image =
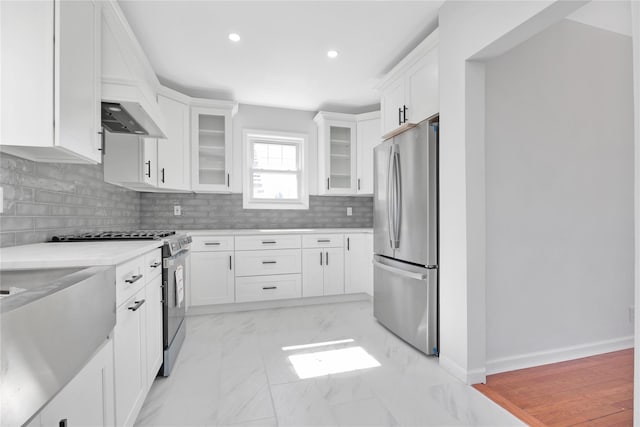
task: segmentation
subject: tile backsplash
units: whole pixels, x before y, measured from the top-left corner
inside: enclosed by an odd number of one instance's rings
[[[102,165],[84,165],[34,162],[7,154],[0,153],[0,181],[4,194],[4,210],[0,217],[0,246],[9,246],[47,241],[52,235],[96,231],[135,229],[140,227],[140,194],[104,182]]]
[[[242,208],[242,194],[146,193],[139,193],[103,182],[103,166],[53,163],[39,163],[2,153],[0,157],[0,185],[4,191],[3,212],[0,216],[0,246],[8,246],[44,242],[54,235],[96,231],[143,229],[235,229],[258,228],[264,229],[285,228],[356,228],[373,226],[373,197],[310,196],[309,210],[246,210]],[[182,216],[173,216],[173,205],[181,205]],[[346,216],[347,207],[352,207],[353,216]]]
[[[287,228],[368,228],[373,227],[373,197],[310,196],[309,210],[271,210],[243,209],[242,194],[203,194],[141,193],[140,226],[145,229],[236,229],[257,228],[264,229]],[[182,216],[173,216],[174,205],[181,205]],[[346,216],[347,207],[353,207],[353,216]]]

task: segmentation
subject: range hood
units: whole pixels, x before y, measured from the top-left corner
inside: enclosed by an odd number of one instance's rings
[[[138,82],[127,82],[120,80],[110,80],[103,78],[102,85],[102,124],[104,128],[113,133],[122,133],[166,139],[164,118],[155,99],[150,98]]]
[[[103,101],[101,105],[101,120],[104,128],[113,133],[132,134],[144,136],[153,136],[157,137],[163,134],[161,130],[144,110],[140,104],[135,102],[109,102]]]

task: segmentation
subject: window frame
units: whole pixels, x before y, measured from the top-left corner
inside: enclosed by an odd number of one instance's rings
[[[309,138],[307,134],[260,130],[243,129],[243,186],[243,209],[250,209],[309,209],[309,192],[307,147]],[[253,146],[255,142],[270,143],[282,145],[295,145],[297,149],[297,161],[299,168],[297,172],[298,178],[298,199],[261,199],[253,197],[253,181],[252,176],[254,171],[262,171],[270,173],[277,173],[292,174],[292,172],[253,168]]]

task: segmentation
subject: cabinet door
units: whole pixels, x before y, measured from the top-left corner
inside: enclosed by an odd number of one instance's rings
[[[373,253],[373,236],[370,234],[347,234],[345,238],[345,293],[357,293],[364,292],[370,295],[373,295],[373,267],[372,263]]]
[[[343,248],[329,248],[324,250],[325,254],[324,279],[324,295],[329,295],[344,294],[344,253]]]
[[[373,194],[373,149],[381,141],[380,128],[380,119],[367,120],[359,121],[357,127],[357,194]]]
[[[233,252],[191,252],[191,273],[190,277],[191,283],[191,305],[193,306],[228,303],[233,303],[235,299],[234,272],[234,267]]]
[[[324,294],[324,278],[324,259],[325,249],[302,249],[302,297],[321,296]]]
[[[192,136],[191,140],[192,148],[192,181],[194,190],[218,192],[231,192],[231,186],[232,145],[231,130],[231,113],[227,111],[201,108],[192,108]]]
[[[155,278],[150,281],[146,286],[146,329],[147,347],[146,351],[147,357],[147,389],[151,386],[163,362],[163,330],[162,307],[162,275],[158,274]]]
[[[405,103],[405,79],[402,77],[395,81],[382,92],[381,97],[381,105],[382,135],[383,135],[399,127],[402,123],[402,116],[400,112]]]
[[[438,65],[438,48],[436,47],[430,51],[413,67],[407,72],[407,87],[408,97],[407,104],[409,108],[407,112],[407,121],[416,124],[439,112],[439,88]]]
[[[325,163],[327,180],[325,184],[327,189],[326,194],[355,194],[356,188],[356,123],[331,121],[327,123],[327,127],[326,135],[328,139],[324,142],[327,146]]]
[[[100,66],[101,50],[100,40],[101,30],[100,2],[86,1],[56,1],[55,8],[56,29],[55,44],[56,59],[54,76],[57,80],[55,91],[55,122],[56,144],[95,162],[101,162],[100,144],[100,100],[101,70]]]
[[[113,352],[113,342],[109,339],[106,343],[77,375],[71,381],[41,412],[39,417],[40,421],[29,425],[55,426],[64,425],[71,427],[76,426],[109,426],[114,425]]]
[[[187,105],[164,96],[158,94],[158,104],[166,121],[166,133],[167,139],[159,139],[157,144],[158,156],[158,187],[177,190],[187,190],[190,188],[189,165],[190,161],[188,140],[189,136],[189,108]]]
[[[143,158],[142,171],[142,178],[143,182],[154,187],[158,185],[158,162],[157,139],[153,138],[141,138],[142,160]]]
[[[114,331],[115,392],[116,416],[116,426],[132,426],[145,398],[147,378],[146,361],[146,301],[140,304],[145,298],[145,290],[143,289],[118,308],[116,317],[117,321]]]

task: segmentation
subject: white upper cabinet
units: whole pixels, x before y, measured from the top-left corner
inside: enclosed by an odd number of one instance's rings
[[[0,2],[1,74],[1,109],[0,150],[36,161],[79,163],[97,163],[101,162],[100,111],[100,76],[101,2],[84,0],[80,1],[38,1]]]
[[[319,182],[319,194],[325,195],[354,194],[356,190],[356,122],[354,115],[323,112],[319,112],[314,119],[318,125],[318,160]]]
[[[232,178],[232,117],[237,111],[237,104],[223,101],[216,102],[210,101],[202,104],[210,106],[198,106],[194,105],[191,109],[191,174],[192,190],[200,192],[231,192]]]
[[[342,195],[373,194],[373,147],[380,142],[380,112],[365,113],[360,115],[319,112],[314,119],[318,125],[318,157],[319,185],[318,192],[322,195]]]
[[[190,187],[189,114],[189,105],[169,96],[158,95],[158,102],[166,124],[165,131],[167,139],[159,139],[157,144],[158,160],[158,187],[164,189],[189,191]]]
[[[376,112],[361,114],[357,116],[357,170],[356,193],[364,195],[367,194],[373,194],[373,148],[381,142],[380,127],[380,112]]]
[[[387,74],[379,88],[381,93],[382,135],[387,137],[407,126],[416,124],[430,117],[439,112],[438,44],[438,30],[435,30],[417,47]]]
[[[117,134],[107,132],[105,137],[104,166],[104,181],[135,190],[148,191],[156,189],[158,181],[157,146],[157,139],[127,134]]]

